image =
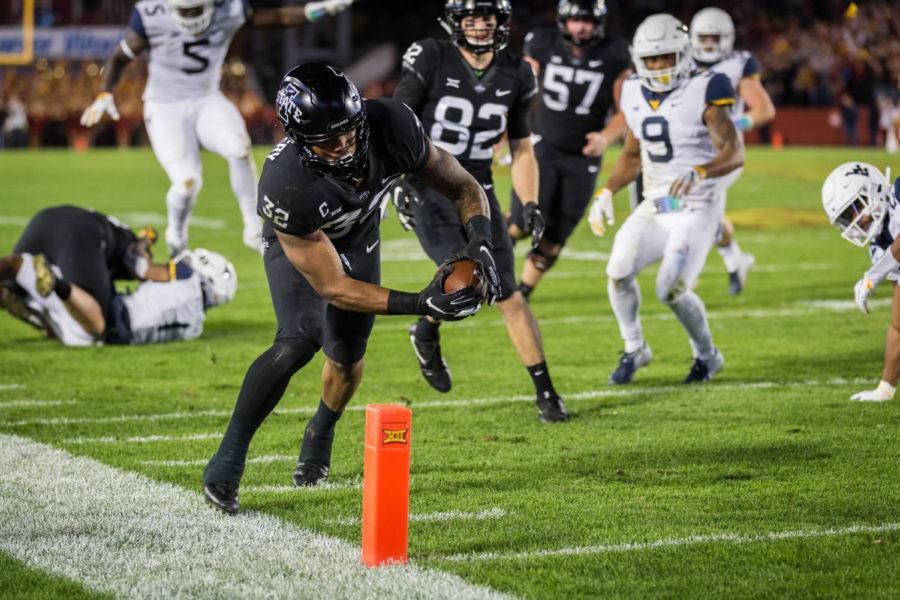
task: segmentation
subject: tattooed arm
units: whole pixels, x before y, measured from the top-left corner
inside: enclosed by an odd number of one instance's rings
[[[476,180],[457,161],[452,155],[436,146],[429,140],[429,157],[425,167],[415,175],[428,186],[444,195],[455,204],[461,223],[466,224],[474,217],[479,216],[490,217],[490,210],[485,192]]]

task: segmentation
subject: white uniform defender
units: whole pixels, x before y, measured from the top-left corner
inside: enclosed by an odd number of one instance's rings
[[[261,253],[261,222],[256,212],[258,174],[245,124],[238,108],[219,91],[222,69],[233,36],[248,20],[255,25],[298,25],[335,14],[351,5],[353,0],[326,0],[293,7],[253,11],[247,0],[139,0],[135,5],[129,23],[128,33],[106,65],[101,94],[82,116],[82,125],[93,126],[108,112],[114,120],[119,118],[111,94],[123,67],[145,49],[149,49],[149,78],[144,93],[144,120],[153,150],[171,183],[166,198],[168,218],[165,239],[172,257],[187,248],[189,219],[203,182],[199,148],[203,147],[225,158],[229,165],[230,183],[243,217],[243,242],[252,249]]]
[[[596,235],[604,233],[603,219],[612,224],[612,195],[643,172],[644,199],[617,232],[607,267],[609,296],[626,348],[609,382],[616,385],[630,382],[636,369],[649,363],[652,354],[643,337],[639,315],[640,295],[636,277],[644,267],[660,261],[656,284],[656,297],[671,308],[688,333],[695,362],[685,383],[706,381],[722,368],[724,360],[712,341],[703,303],[692,289],[715,239],[721,213],[722,193],[720,178],[741,165],[742,147],[727,110],[735,101],[734,90],[725,75],[693,69],[689,39],[683,25],[671,15],[655,15],[645,20],[636,32],[631,52],[637,73],[624,82],[620,102],[628,127],[625,150],[611,177],[592,205],[589,219]]]

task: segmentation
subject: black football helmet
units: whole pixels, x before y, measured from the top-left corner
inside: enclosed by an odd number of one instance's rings
[[[367,162],[369,131],[364,101],[356,87],[341,71],[322,63],[308,63],[293,68],[283,77],[277,93],[275,102],[278,119],[303,162],[313,170],[341,179],[357,177],[363,172]],[[356,132],[356,143],[354,152],[337,160],[324,159],[314,152],[311,147],[349,132]]]
[[[509,0],[447,0],[445,4],[445,14],[439,21],[440,25],[446,30],[454,44],[476,54],[499,51],[506,47],[509,39],[511,8]],[[480,44],[471,43],[466,37],[462,29],[461,23],[464,17],[477,14],[492,14],[496,16],[497,22],[497,28],[490,43]]]
[[[557,12],[557,23],[560,30],[565,39],[577,46],[593,43],[603,37],[605,33],[605,25],[608,11],[605,0],[560,0]],[[595,22],[592,40],[575,40],[569,34],[566,28],[566,20],[573,18],[591,20]]]

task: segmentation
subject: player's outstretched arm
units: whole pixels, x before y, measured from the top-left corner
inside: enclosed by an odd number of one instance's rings
[[[640,143],[631,130],[626,127],[624,147],[622,152],[614,166],[611,174],[604,187],[609,189],[613,195],[637,178],[641,171]]]
[[[325,0],[308,2],[300,6],[289,6],[285,7],[254,10],[250,19],[250,24],[255,27],[298,26],[317,21],[327,16],[334,16],[351,6],[354,0]]]
[[[440,270],[433,281],[419,294],[400,292],[351,278],[344,272],[339,255],[330,240],[320,229],[310,234],[298,236],[275,231],[287,258],[309,282],[317,293],[333,306],[348,311],[376,314],[397,314],[428,315],[438,320],[452,320],[464,318],[478,312],[483,297],[475,294],[473,288],[465,288],[451,294],[443,294],[441,287],[443,280],[453,267],[445,267]]]
[[[609,146],[619,140],[626,132],[627,126],[624,114],[620,108],[621,89],[624,82],[632,73],[631,69],[624,69],[614,82],[613,91],[614,105],[616,112],[607,122],[604,128],[598,132],[589,132],[586,136],[586,143],[582,151],[585,156],[600,157]]]
[[[472,175],[467,172],[451,154],[436,146],[428,139],[429,157],[425,167],[416,173],[417,177],[427,185],[445,196],[455,204],[461,223],[467,224],[473,217],[482,216],[490,218],[490,209],[485,192]]]
[[[747,131],[760,127],[772,121],[776,113],[775,107],[770,97],[758,77],[745,77],[739,82],[737,92],[749,107],[749,111],[735,119],[735,124],[739,129]]]
[[[91,127],[101,121],[103,117],[108,113],[113,120],[119,120],[119,114],[114,101],[112,92],[120,79],[123,71],[132,60],[147,49],[148,43],[145,38],[130,28],[112,54],[107,60],[102,70],[101,85],[101,90],[94,101],[84,112],[81,118],[81,124],[86,127]]]

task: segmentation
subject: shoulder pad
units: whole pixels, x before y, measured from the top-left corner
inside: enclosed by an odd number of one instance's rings
[[[402,65],[404,69],[409,69],[423,75],[430,69],[434,68],[438,63],[438,57],[440,53],[437,41],[433,38],[426,38],[411,43],[402,57]]]

